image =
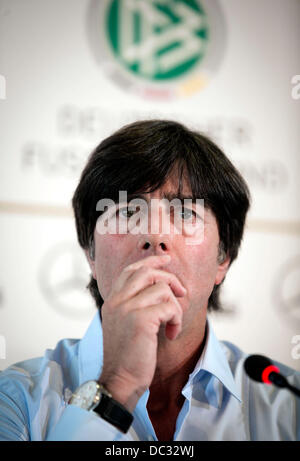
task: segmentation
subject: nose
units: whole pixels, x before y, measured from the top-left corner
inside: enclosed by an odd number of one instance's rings
[[[170,221],[170,215],[166,211],[159,201],[152,200],[148,217],[148,221],[143,229],[147,231],[143,234],[141,234],[138,240],[138,248],[145,256],[169,254],[171,250],[173,229],[171,230],[173,226]]]
[[[171,246],[168,237],[161,234],[157,235],[142,235],[138,243],[138,248],[140,252],[143,252],[145,256],[156,255],[162,255],[170,253]]]

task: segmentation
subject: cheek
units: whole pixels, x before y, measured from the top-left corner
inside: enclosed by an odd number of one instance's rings
[[[218,269],[218,264],[217,260],[218,254],[218,247],[215,243],[204,241],[201,245],[196,245],[189,250],[186,261],[188,265],[188,274],[184,274],[187,280],[187,284],[191,283],[191,287],[196,295],[204,294],[209,296],[214,286]]]
[[[212,270],[217,269],[218,264],[217,259],[218,261],[218,239],[204,238],[204,240],[199,244],[188,246],[190,245],[186,245],[186,252],[188,256],[187,260],[191,261],[194,266],[197,266],[200,271],[208,271]]]
[[[101,295],[103,299],[106,299],[116,278],[117,278],[122,270],[121,263],[124,259],[122,253],[124,253],[124,246],[122,243],[124,236],[120,235],[104,235],[96,240],[96,255],[95,268],[98,287]]]

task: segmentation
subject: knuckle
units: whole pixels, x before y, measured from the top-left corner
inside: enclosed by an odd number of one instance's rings
[[[132,276],[132,280],[136,280],[137,278],[144,277],[146,276],[147,278],[150,274],[150,268],[146,266],[141,266],[140,268],[136,269],[135,273]]]
[[[111,299],[107,299],[103,304],[101,308],[102,312],[106,311],[110,311],[112,307]]]
[[[114,292],[116,293],[111,293],[106,300],[105,303],[109,309],[113,309],[114,307],[120,303],[120,296],[119,292]]]
[[[166,283],[161,281],[156,284],[160,286],[159,287],[161,293],[162,299],[166,300],[166,301],[172,298],[173,295],[169,285]]]
[[[123,269],[123,272],[128,272],[132,270],[132,265],[131,264],[127,266]]]
[[[121,314],[127,310],[128,306],[128,305],[127,301],[123,300],[121,293],[116,293],[115,295],[109,296],[103,304],[102,308],[102,312],[103,310],[108,313],[113,313],[117,311]]]
[[[130,321],[131,329],[131,333],[133,338],[140,334],[145,330],[146,331],[148,326],[146,321],[145,320],[145,313],[141,310],[133,310],[135,311],[131,311],[128,313]]]
[[[166,272],[160,272],[159,275],[161,279],[163,279],[167,286],[168,285],[169,287],[174,286],[178,286],[178,279],[175,274]]]
[[[175,297],[173,298],[175,299],[170,300],[170,303],[169,303],[172,309],[172,312],[181,317],[182,317],[183,314],[182,309],[179,303]],[[174,313],[174,309],[175,307],[175,311]]]
[[[162,280],[159,280],[155,281],[155,283],[156,287],[160,289],[160,290],[164,290],[168,289],[168,285]]]
[[[123,272],[129,272],[133,270],[134,270],[135,266],[135,264],[133,263],[131,264],[130,264],[123,269]]]
[[[149,276],[151,273],[151,269],[147,266],[142,266],[139,270],[139,272],[140,274]]]
[[[148,283],[154,284],[156,281],[155,273],[154,272],[152,268],[147,266],[143,266],[140,270],[140,274],[147,282]]]

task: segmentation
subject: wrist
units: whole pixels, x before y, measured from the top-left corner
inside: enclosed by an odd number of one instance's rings
[[[99,383],[104,386],[107,391],[112,395],[112,398],[122,405],[131,413],[133,412],[136,406],[139,399],[144,391],[140,390],[121,379],[116,377],[108,379],[101,375],[98,381]]]

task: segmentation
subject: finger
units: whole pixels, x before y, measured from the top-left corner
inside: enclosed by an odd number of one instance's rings
[[[123,287],[126,281],[134,272],[142,267],[154,267],[152,268],[162,267],[169,262],[170,262],[171,258],[169,255],[154,255],[145,258],[129,265],[124,268],[115,283],[111,294],[114,294],[120,291]]]
[[[147,267],[142,267],[131,275],[124,284],[124,290],[123,290],[125,298],[123,300],[131,299],[135,296],[140,292],[148,287],[158,283],[159,282],[163,282],[168,285],[169,285],[175,296],[179,297],[183,297],[186,293],[185,289],[178,279],[174,274],[161,270],[151,268]]]
[[[174,303],[169,302],[150,306],[145,309],[137,311],[135,312],[140,312],[147,327],[148,331],[152,327],[154,332],[157,334],[161,325],[165,323],[166,327],[165,332],[168,339],[173,340],[178,336],[181,331],[182,327],[182,310]]]
[[[173,340],[177,338],[181,331],[181,327],[180,327],[177,325],[173,325],[169,323],[167,323],[165,329],[165,334],[168,339]]]
[[[160,280],[153,285],[149,286],[140,292],[135,296],[128,299],[127,303],[130,304],[130,310],[141,308],[145,308],[151,305],[158,304],[164,302],[175,302],[181,309],[181,306],[170,287],[168,284]],[[125,303],[125,310],[126,308],[126,301]]]
[[[171,256],[169,255],[154,255],[142,259],[137,261],[136,262],[129,265],[123,271],[128,272],[135,271],[145,266],[150,267],[159,267],[164,265],[171,261]]]

